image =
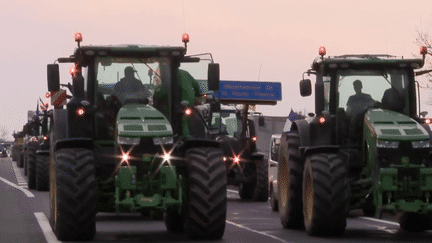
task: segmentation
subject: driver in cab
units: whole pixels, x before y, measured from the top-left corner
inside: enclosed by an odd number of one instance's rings
[[[140,96],[140,97],[147,98],[150,96],[149,92],[144,86],[142,82],[138,79],[136,79],[134,73],[136,72],[133,67],[129,66],[124,69],[124,78],[122,78],[119,82],[115,84],[114,89],[114,96],[116,96],[121,103],[122,104],[124,104],[128,97],[132,94],[136,94]]]

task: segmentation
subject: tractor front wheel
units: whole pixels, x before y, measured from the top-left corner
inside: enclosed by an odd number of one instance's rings
[[[284,228],[303,228],[302,193],[303,170],[304,166],[301,157],[299,147],[300,143],[299,134],[294,132],[287,134],[286,140],[280,145],[280,158],[278,166],[278,200],[278,204],[280,220]]]
[[[188,168],[188,193],[186,202],[185,219],[185,230],[188,238],[195,239],[219,239],[224,235],[226,221],[227,201],[227,196],[226,192],[227,188],[226,168],[223,161],[223,155],[221,150],[214,148],[191,148],[186,151],[187,164]]]
[[[36,158],[36,189],[39,191],[47,191],[49,188],[49,156],[47,155],[37,155]]]
[[[332,236],[342,235],[345,230],[348,201],[348,187],[346,181],[346,175],[345,164],[338,155],[321,153],[322,154],[314,154],[307,156],[304,170],[303,183],[303,209],[305,229],[309,235],[319,236],[323,235]]]
[[[92,150],[81,148],[58,149],[54,154],[54,160],[50,167],[52,175],[52,179],[50,182],[50,204],[51,214],[50,219],[54,233],[60,241],[72,241],[93,240],[96,229],[95,225],[96,205],[96,184],[95,175],[94,156]]]

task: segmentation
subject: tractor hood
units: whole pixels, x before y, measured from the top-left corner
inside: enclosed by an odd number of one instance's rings
[[[172,128],[169,122],[163,114],[153,107],[148,105],[142,104],[125,104],[119,111],[117,117],[117,126],[118,136],[125,137],[163,137],[172,136],[173,134]]]
[[[365,123],[371,131],[376,133],[377,139],[383,140],[398,141],[429,140],[429,135],[425,129],[418,123],[413,119],[403,114],[388,110],[384,109],[371,109],[366,112],[365,117]]]

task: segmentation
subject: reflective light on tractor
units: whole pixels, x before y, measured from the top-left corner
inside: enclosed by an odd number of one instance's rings
[[[431,148],[431,144],[429,140],[421,140],[419,141],[412,141],[411,144],[412,142],[412,147],[415,148]]]
[[[171,154],[169,152],[165,152],[163,155],[163,160],[166,161],[170,161],[171,157]]]
[[[381,140],[377,140],[376,145],[377,147],[382,148],[398,148],[399,144],[399,141],[391,141]]]
[[[84,115],[85,111],[83,108],[79,108],[78,110],[77,108],[77,114],[80,116]]]
[[[227,161],[227,157],[224,156],[223,159],[224,162]]]
[[[325,54],[326,56],[326,48],[323,46],[322,45],[319,49],[319,55],[323,57]]]
[[[252,142],[256,142],[257,140],[257,136],[252,136],[251,138]]]
[[[76,32],[74,35],[74,38],[75,42],[82,42],[83,38],[82,34],[80,32]]]
[[[186,113],[184,114],[188,116],[192,114],[192,110],[189,108],[187,108],[184,112]]]
[[[319,117],[318,119],[318,123],[322,124],[326,121],[325,117]]]
[[[431,124],[431,119],[429,118],[427,118],[424,120],[425,124]]]
[[[188,34],[187,33],[183,33],[185,34],[182,34],[182,42],[186,44],[187,43],[190,41],[190,38]]]
[[[124,153],[123,155],[122,153],[122,158],[121,163],[126,162],[127,164],[130,158],[129,153]]]
[[[233,162],[236,164],[239,164],[240,160],[240,155],[236,156],[236,154],[233,158]]]
[[[49,138],[47,136],[43,136],[43,140],[47,140]]]
[[[46,92],[45,95],[46,98],[50,98],[51,96],[51,92]]]

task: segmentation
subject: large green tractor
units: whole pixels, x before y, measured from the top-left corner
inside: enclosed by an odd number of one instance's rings
[[[350,210],[362,209],[365,215],[379,217],[384,211],[400,215],[400,228],[410,231],[420,231],[431,229],[432,211],[431,195],[432,189],[431,130],[420,116],[417,99],[418,86],[416,86],[414,70],[423,67],[425,53],[423,48],[423,59],[408,59],[385,55],[350,55],[331,57],[325,57],[325,48],[320,48],[320,55],[305,74],[316,75],[315,92],[315,117],[309,121],[305,119],[295,121],[292,125],[291,131],[283,134],[281,139],[278,175],[278,204],[281,223],[286,228],[304,227],[310,235],[341,235],[345,231],[347,214]],[[311,80],[303,79],[300,83],[301,96],[309,96],[311,92]]]
[[[219,239],[224,235],[227,205],[226,190],[226,172],[218,142],[212,139],[202,116],[194,107],[194,98],[199,98],[194,81],[206,82],[210,90],[218,89],[219,77],[219,65],[197,57],[185,56],[188,36],[184,36],[185,47],[123,45],[119,46],[80,46],[81,34],[76,34],[78,47],[71,57],[56,59],[60,63],[74,63],[70,71],[73,78],[70,87],[72,98],[64,105],[61,101],[67,97],[59,84],[59,64],[48,64],[48,87],[55,105],[51,132],[50,155],[50,223],[58,239],[63,241],[76,240],[92,240],[96,232],[96,212],[120,212],[162,213],[168,232],[185,232],[190,239]]]

